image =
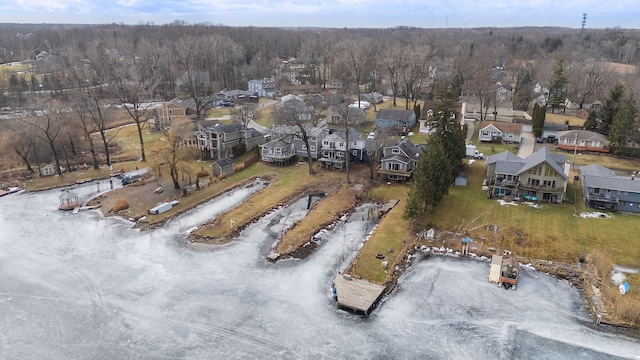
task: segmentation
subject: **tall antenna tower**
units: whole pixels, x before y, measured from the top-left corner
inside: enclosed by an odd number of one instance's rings
[[[583,12],[582,17],[580,36],[580,41],[582,44],[583,40],[583,36],[584,30],[586,23],[588,13],[584,13]]]

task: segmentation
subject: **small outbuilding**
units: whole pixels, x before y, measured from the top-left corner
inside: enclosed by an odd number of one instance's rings
[[[234,165],[232,160],[228,158],[221,158],[217,160],[211,165],[213,175],[218,176],[222,174],[228,176],[234,173]]]

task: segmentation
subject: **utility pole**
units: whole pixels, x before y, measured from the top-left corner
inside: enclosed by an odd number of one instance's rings
[[[580,41],[581,45],[582,45],[584,37],[583,32],[584,34],[584,30],[586,23],[587,15],[589,14],[583,12],[582,17],[580,36]]]

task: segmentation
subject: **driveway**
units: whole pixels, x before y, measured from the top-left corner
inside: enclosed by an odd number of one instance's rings
[[[531,132],[523,132],[521,135],[521,142],[519,147],[518,156],[522,158],[525,158],[529,156],[534,152],[535,143],[535,138]]]

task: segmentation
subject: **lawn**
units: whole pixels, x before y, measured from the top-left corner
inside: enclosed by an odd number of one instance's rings
[[[372,190],[370,194],[372,200],[384,203],[391,199],[399,200],[398,204],[383,217],[369,239],[365,242],[356,259],[351,266],[351,272],[358,277],[377,283],[383,283],[389,280],[395,263],[402,260],[408,244],[411,244],[415,236],[411,231],[410,223],[402,219],[406,197],[409,186],[404,184],[386,184]],[[387,269],[383,268],[381,263],[385,260],[389,262]],[[384,255],[385,259],[377,259],[378,254]]]
[[[556,113],[551,113],[547,112],[545,118],[545,123],[564,124],[568,123],[571,126],[583,126],[585,120],[577,117],[573,115],[562,114]]]
[[[608,249],[618,264],[634,266],[639,266],[640,249],[629,244],[629,239],[633,239],[640,230],[640,216],[617,213],[613,213],[611,219],[585,219],[574,215],[574,205],[569,203],[561,204],[541,204],[543,208],[536,208],[522,204],[516,206],[506,205],[502,206],[495,200],[487,199],[486,192],[480,189],[485,169],[482,163],[475,162],[470,168],[467,187],[452,187],[438,208],[432,220],[433,224],[439,229],[454,230],[460,237],[468,236],[474,239],[476,244],[484,248],[491,247],[511,250],[522,256],[573,263],[581,256],[595,248]],[[585,208],[580,196],[581,190],[578,183],[575,191],[578,195],[577,207],[578,211],[593,211]],[[573,197],[572,185],[567,192]]]

